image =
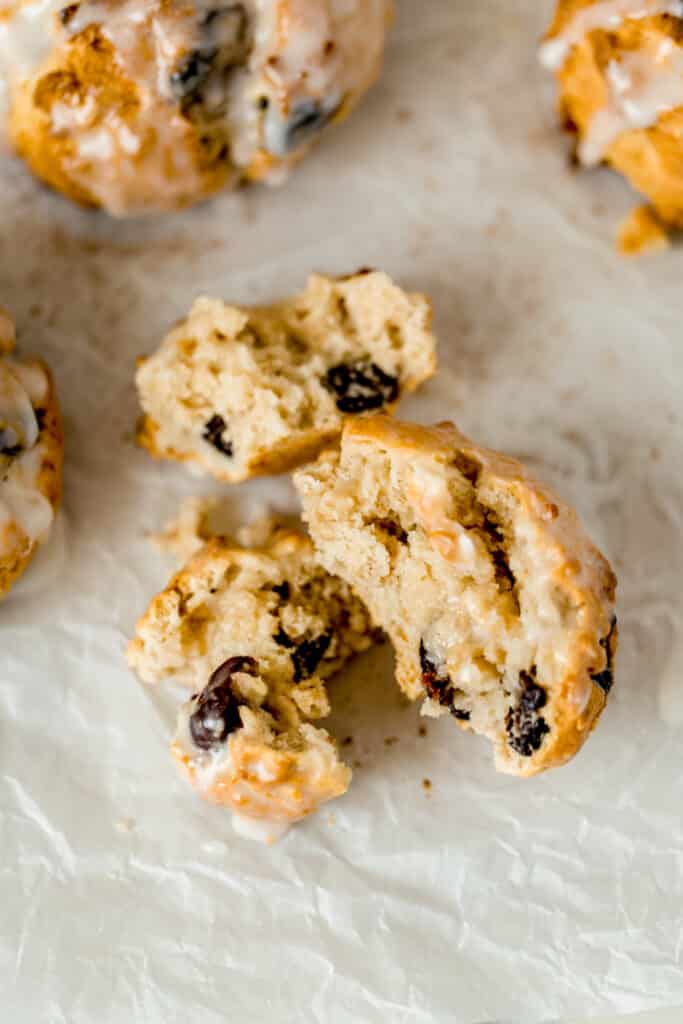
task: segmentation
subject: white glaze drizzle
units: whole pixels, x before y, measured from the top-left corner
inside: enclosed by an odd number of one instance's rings
[[[10,2],[0,0],[0,117],[6,113],[12,88],[19,80],[24,79],[33,73],[50,51],[55,37],[53,25],[56,12],[64,5],[64,0],[37,0]]]
[[[563,30],[543,43],[540,48],[539,55],[541,63],[550,70],[557,71],[562,68],[572,48],[583,40],[589,32],[600,29],[608,31],[617,29],[626,20],[637,19],[664,14],[668,14],[679,17],[683,17],[683,0],[605,0],[580,9]]]
[[[0,96],[37,73],[52,48],[58,67],[60,50],[93,24],[111,44],[123,77],[136,86],[134,111],[123,119],[115,109],[104,114],[95,100],[55,101],[50,111],[53,134],[70,140],[61,158],[71,179],[115,215],[142,212],[146,208],[172,208],[199,196],[206,184],[198,166],[194,126],[184,116],[170,80],[184,59],[203,45],[220,47],[229,33],[227,23],[207,18],[216,11],[213,0],[163,4],[158,0],[85,0],[63,25],[55,16],[65,0],[19,1],[0,11]],[[202,109],[230,142],[230,159],[235,177],[264,149],[277,159],[259,163],[259,174],[279,180],[290,163],[289,119],[297,103],[308,101],[322,105],[320,124],[337,109],[345,96],[371,77],[382,51],[388,0],[324,0],[290,0],[285,6],[277,0],[244,0],[252,47],[244,67],[212,71],[202,87]],[[303,148],[310,136],[295,136],[296,149]]]
[[[668,39],[663,41],[655,53],[644,51],[633,51],[623,54],[618,61],[611,61],[606,71],[609,99],[606,106],[594,114],[580,143],[578,153],[581,163],[589,167],[599,163],[612,143],[624,132],[646,128],[656,123],[660,115],[683,104],[683,53]]]

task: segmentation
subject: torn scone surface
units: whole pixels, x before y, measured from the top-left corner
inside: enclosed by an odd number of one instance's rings
[[[141,362],[136,379],[143,415],[138,441],[156,457],[190,462],[223,481],[238,482],[254,476],[284,472],[311,459],[339,435],[344,417],[392,409],[402,396],[413,391],[436,371],[435,341],[431,331],[431,307],[425,295],[405,293],[382,272],[360,272],[344,279],[313,275],[302,295],[265,307],[244,308],[205,298],[197,300],[188,318],[175,327],[154,354]]]
[[[625,176],[636,190],[647,197],[661,222],[677,228],[683,227],[683,174],[681,170],[683,115],[683,2],[674,0],[559,0],[555,16],[541,47],[540,56],[545,66],[556,74],[559,90],[558,104],[561,122],[575,139],[578,161],[586,167],[606,163]]]
[[[340,445],[322,454],[317,462],[294,474],[308,524],[322,563],[350,584],[395,645],[398,683],[411,699],[425,698],[425,714],[450,714],[462,727],[486,736],[493,742],[497,769],[524,777],[569,760],[581,746],[603,710],[611,685],[616,639],[615,578],[608,563],[584,533],[574,511],[538,482],[515,460],[472,444],[451,423],[427,428],[375,416],[346,424]]]
[[[180,771],[205,799],[231,808],[244,824],[244,820],[284,827],[310,814],[323,803],[346,792],[352,772],[340,759],[334,739],[315,723],[331,710],[325,684],[353,655],[367,649],[377,637],[368,613],[346,583],[329,575],[316,559],[311,541],[301,531],[274,526],[259,548],[245,549],[228,540],[213,539],[193,557],[153,601],[139,622],[128,652],[130,665],[147,684],[173,678],[191,689],[192,695],[181,709],[172,752]]]
[[[60,413],[52,376],[46,364],[40,359],[19,359],[10,354],[14,345],[14,334],[10,319],[0,311],[0,328],[3,353],[0,357],[0,597],[5,596],[14,583],[25,571],[39,546],[47,541],[61,498],[61,483],[63,452],[63,438]]]

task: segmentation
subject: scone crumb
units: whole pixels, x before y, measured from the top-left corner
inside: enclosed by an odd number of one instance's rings
[[[398,743],[400,738],[396,736],[389,736],[384,739],[385,746],[390,747]]]
[[[210,515],[218,503],[218,499],[210,497],[190,497],[182,501],[175,517],[166,523],[162,531],[148,534],[150,540],[160,551],[174,555],[183,563],[203,547],[213,534],[208,525]]]
[[[430,779],[425,777],[422,781],[422,785],[423,789],[427,792],[431,790],[432,788],[432,783]]]
[[[342,742],[342,746],[347,746],[351,745],[354,741],[353,737],[349,735],[349,736],[345,737],[343,741]]]
[[[645,204],[633,209],[621,224],[618,230],[616,245],[620,254],[624,256],[639,256],[645,253],[660,250],[671,247],[671,239],[666,229],[651,206]]]
[[[134,830],[136,824],[135,819],[128,817],[118,820],[113,824],[117,832],[129,834]]]
[[[418,735],[421,737],[426,737],[427,735],[427,730],[426,726],[422,725],[421,725],[418,730]]]

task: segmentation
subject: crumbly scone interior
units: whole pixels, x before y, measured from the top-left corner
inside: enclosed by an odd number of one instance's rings
[[[410,392],[435,371],[435,359],[429,302],[422,296],[405,294],[382,273],[374,272],[337,280],[314,274],[303,295],[268,307],[242,309],[203,297],[196,302],[187,320],[173,330],[156,353],[143,362],[136,376],[141,402],[153,435],[152,446],[157,453],[196,459],[216,475],[237,479],[245,478],[266,452],[280,451],[286,462],[288,446],[314,446],[301,454],[309,457],[340,430],[342,416],[392,406],[402,394]]]
[[[331,453],[298,474],[306,514],[323,563],[352,583],[378,623],[387,631],[397,650],[397,674],[400,685],[411,698],[426,696],[426,714],[450,713],[464,726],[492,740],[498,769],[527,773],[524,765],[540,749],[554,723],[554,695],[563,684],[582,614],[557,585],[559,557],[554,547],[545,545],[514,495],[492,485],[476,460],[464,452],[425,454],[410,450],[400,453],[357,441]],[[605,656],[596,651],[596,671]],[[584,700],[589,700],[590,679]]]
[[[374,632],[367,612],[345,583],[330,576],[314,559],[312,544],[300,533],[283,527],[263,539],[263,550],[241,550],[228,541],[210,540],[151,604],[129,648],[129,661],[144,681],[154,683],[170,676],[196,691],[181,711],[174,752],[192,774],[193,782],[209,799],[226,803],[246,815],[292,820],[312,810],[317,803],[346,791],[350,776],[327,732],[311,724],[330,713],[325,681],[354,654],[370,647]]]

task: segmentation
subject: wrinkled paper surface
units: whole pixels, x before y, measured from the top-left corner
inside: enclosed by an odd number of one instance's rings
[[[175,217],[121,224],[74,208],[30,181],[19,164],[6,157],[0,162],[0,298],[18,318],[21,348],[48,357],[55,369],[66,419],[65,507],[53,540],[0,612],[0,804],[1,822],[0,969],[3,1019],[14,1023],[331,1022],[533,1021],[683,1004],[681,764],[683,749],[683,554],[681,249],[629,263],[613,253],[613,234],[635,197],[609,172],[572,173],[553,117],[553,84],[536,65],[535,43],[550,15],[549,2],[400,0],[384,78],[357,115],[331,135],[283,190],[254,189]],[[217,489],[176,466],[156,464],[131,443],[137,408],[132,382],[135,357],[150,350],[199,293],[257,302],[299,289],[311,269],[342,272],[375,265],[433,296],[443,373],[402,411],[427,422],[451,416],[476,439],[524,457],[576,505],[619,572],[621,637],[617,687],[597,732],[572,765],[527,782],[495,775],[487,745],[443,720],[425,722],[398,697],[388,648],[370,653],[334,685],[331,732],[344,739],[356,773],[349,793],[270,849],[236,837],[227,814],[200,802],[176,776],[167,751],[176,694],[142,687],[126,668],[122,653],[137,617],[174,567],[146,538],[175,512],[181,497]],[[288,482],[279,479],[232,489],[235,520],[294,503]]]

